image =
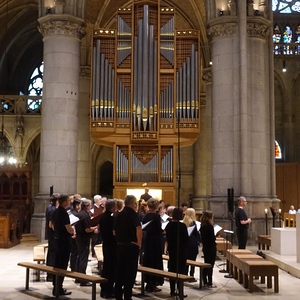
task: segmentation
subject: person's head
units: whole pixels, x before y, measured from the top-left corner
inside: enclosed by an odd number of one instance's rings
[[[59,206],[64,207],[62,208],[67,208],[70,204],[69,196],[67,195],[60,195],[58,199]]]
[[[185,212],[184,219],[183,217],[183,222],[185,223],[187,227],[189,227],[191,223],[196,222],[196,213],[194,209],[192,208],[187,208]]]
[[[119,212],[123,210],[124,206],[124,200],[122,199],[116,199],[117,205],[117,211]]]
[[[74,196],[72,193],[70,196],[69,194],[70,204],[72,204],[74,200]]]
[[[77,211],[79,211],[81,208],[81,201],[76,199],[75,200],[74,199],[72,203],[73,209],[75,209]]]
[[[173,212],[175,208],[175,206],[170,206],[172,205],[168,206],[166,212],[169,217],[172,217]]]
[[[102,197],[101,202],[100,200],[100,205],[103,209],[104,208],[106,207],[107,197]]]
[[[127,195],[124,200],[125,206],[128,207],[129,207],[136,211],[137,209],[137,200],[135,196],[133,195]]]
[[[74,194],[73,197],[74,195],[74,199],[81,200],[82,196],[79,194]]]
[[[292,204],[290,207],[290,210],[294,210],[294,206]]]
[[[183,212],[182,208],[175,207],[173,210],[172,214],[172,218],[174,221],[178,221],[183,219]]]
[[[149,188],[145,188],[145,193],[148,194],[149,192]]]
[[[94,200],[94,204],[97,206],[100,206],[101,200],[102,199],[101,195],[95,195],[93,199]]]
[[[185,202],[184,201],[181,205],[181,209],[182,207],[184,214],[188,208],[188,204]]]
[[[105,210],[109,212],[114,213],[116,211],[117,207],[116,200],[114,199],[107,199],[105,203]]]
[[[241,207],[242,207],[246,206],[247,202],[246,198],[244,196],[240,196],[238,199],[238,206]]]
[[[81,201],[81,209],[84,210],[89,211],[91,207],[91,202],[92,204],[91,200],[90,200],[86,198],[82,198]]]
[[[204,211],[202,215],[201,222],[201,226],[204,225],[212,224],[213,222],[213,215],[212,211],[207,210],[209,211]]]
[[[149,209],[150,210],[148,211],[155,212],[157,211],[159,206],[159,202],[158,200],[154,198],[150,198],[147,202]]]
[[[58,200],[60,196],[60,194],[58,193],[53,193],[50,198],[50,202],[53,206],[57,206],[58,204]]]
[[[140,213],[145,214],[149,211],[148,203],[145,201],[141,201],[139,205],[139,209]]]

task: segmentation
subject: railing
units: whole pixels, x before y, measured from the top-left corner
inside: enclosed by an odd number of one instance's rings
[[[40,115],[41,113],[42,100],[42,96],[38,96],[18,95],[0,95],[0,113],[9,114],[23,114]]]
[[[274,55],[289,55],[291,56],[298,55],[296,56],[300,55],[300,43],[274,43],[273,46],[273,51]]]

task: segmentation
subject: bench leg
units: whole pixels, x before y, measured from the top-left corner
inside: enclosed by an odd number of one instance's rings
[[[40,279],[40,271],[39,270],[35,271],[37,272],[37,277],[36,279],[39,283]],[[38,264],[40,264],[40,261],[38,261]]]
[[[29,288],[29,281],[30,269],[28,268],[26,268],[26,274],[25,289],[28,290]]]
[[[144,284],[145,286],[145,281],[144,274],[145,273],[141,272],[141,295],[145,295],[145,287]]]
[[[278,278],[278,274],[276,275],[274,275],[274,292],[277,293],[279,292],[279,287]]]
[[[201,267],[199,267],[199,289],[203,288],[202,287],[203,273],[203,268]]]
[[[96,300],[96,283],[93,282],[92,285],[92,300]]]
[[[267,276],[267,288],[272,288],[272,276]]]
[[[252,293],[254,292],[254,279],[252,275],[249,275],[249,292]]]
[[[261,283],[264,284],[265,282],[265,276],[261,276]]]
[[[59,294],[60,292],[58,286],[59,280],[59,276],[57,275],[53,275],[55,276],[54,281],[55,279],[55,298],[58,299],[59,298]]]

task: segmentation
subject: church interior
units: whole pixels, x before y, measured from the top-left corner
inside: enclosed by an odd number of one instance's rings
[[[44,239],[45,210],[51,192],[71,194],[78,193],[88,198],[98,194],[112,198],[124,198],[127,192],[141,194],[145,187],[158,192],[158,197],[175,206],[185,201],[200,215],[207,208],[214,212],[215,222],[228,229],[232,228],[233,218],[227,191],[234,190],[233,203],[241,194],[248,199],[247,212],[254,221],[249,231],[249,242],[254,245],[257,241],[257,235],[265,233],[265,210],[269,227],[282,223],[283,216],[290,206],[300,207],[300,147],[299,60],[300,25],[298,15],[300,11],[298,1],[270,0],[247,0],[242,3],[232,0],[151,0],[147,1],[43,0],[35,1],[1,0],[0,11],[0,90],[1,112],[0,153],[0,190],[1,246],[8,247],[18,244],[22,234],[33,233],[40,240]]]
[[[288,213],[291,206],[300,211],[300,46],[300,0],[67,0],[0,0],[0,92],[1,114],[0,147],[0,249],[0,299],[49,299],[51,284],[44,281],[34,282],[35,288],[29,292],[23,292],[25,273],[15,263],[21,259],[32,261],[32,248],[45,240],[45,213],[51,193],[78,194],[90,199],[97,194],[110,198],[124,199],[127,194],[141,195],[146,189],[153,196],[175,206],[185,203],[194,208],[199,219],[204,210],[211,210],[214,215],[214,222],[231,234],[223,237],[236,245],[234,212],[239,196],[247,198],[246,214],[252,219],[248,232],[248,248],[256,253],[259,236],[273,236],[271,251],[263,251],[268,260],[276,262],[279,267],[279,294],[258,283],[255,291],[257,299],[266,297],[280,299],[298,296],[297,286],[300,275],[300,257],[297,252],[286,255],[288,247],[282,248],[284,236],[280,229],[291,227],[293,234],[288,243],[296,249],[296,216]],[[218,287],[215,291],[195,289],[194,284],[187,284],[188,299],[246,299],[252,296],[234,279],[225,280],[219,265],[223,263],[222,258],[214,268],[214,280]],[[74,291],[72,299],[90,299],[91,294],[88,288],[79,289],[69,277],[65,284]],[[163,287],[162,295],[146,295],[146,299],[167,299],[168,287]],[[90,257],[88,272],[93,274],[96,261]],[[139,299],[136,288],[133,299]],[[280,255],[271,252],[277,247]]]

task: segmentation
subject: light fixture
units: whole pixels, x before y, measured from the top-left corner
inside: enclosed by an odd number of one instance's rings
[[[283,64],[282,72],[286,72],[287,71],[286,66],[285,60],[284,59]]]
[[[260,16],[260,11],[259,10],[255,10],[255,16]]]
[[[222,10],[219,11],[219,16],[223,16],[224,15],[224,11]]]

